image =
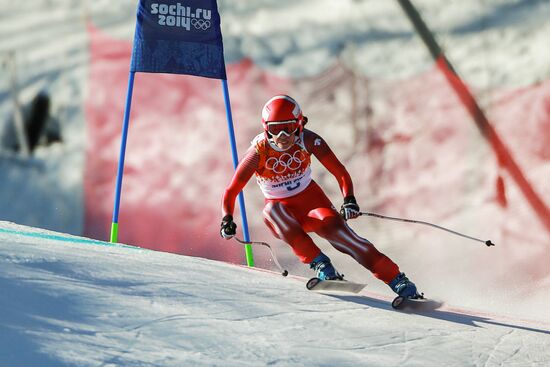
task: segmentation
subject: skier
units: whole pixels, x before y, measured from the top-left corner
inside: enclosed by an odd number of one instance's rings
[[[274,236],[288,243],[299,259],[316,271],[316,276],[322,280],[343,280],[343,276],[337,272],[330,260],[317,246],[307,233],[314,232],[328,241],[338,250],[351,256],[360,264],[372,272],[374,276],[389,285],[392,290],[402,297],[413,297],[417,295],[416,285],[411,282],[393,261],[376,249],[372,243],[356,234],[347,224],[347,220],[360,216],[360,209],[355,199],[351,177],[345,168],[322,138],[314,132],[303,128],[307,120],[296,101],[287,95],[276,95],[265,104],[262,111],[263,132],[256,136],[238,166],[229,185],[224,192],[222,206],[221,236],[226,239],[232,238],[236,233],[236,225],[233,218],[235,199],[254,173],[265,198],[265,206],[263,210],[264,221]],[[316,157],[323,165],[338,181],[344,200],[339,214],[316,182],[311,177],[311,155]]]

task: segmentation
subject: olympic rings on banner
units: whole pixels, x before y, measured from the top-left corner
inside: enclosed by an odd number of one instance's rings
[[[211,23],[209,20],[197,19],[193,18],[191,21],[191,23],[196,29],[200,29],[205,30],[209,29],[211,25]]]
[[[281,174],[287,169],[294,171],[300,169],[302,163],[306,160],[306,156],[303,152],[298,150],[292,156],[288,153],[282,154],[279,158],[271,157],[266,160],[265,167],[270,170],[277,174]]]

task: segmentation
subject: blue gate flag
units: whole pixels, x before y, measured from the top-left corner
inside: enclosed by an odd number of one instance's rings
[[[138,7],[136,28],[134,40],[131,67],[131,72],[142,72],[184,74],[226,80],[226,75],[220,17],[217,6],[216,0],[140,0]]]

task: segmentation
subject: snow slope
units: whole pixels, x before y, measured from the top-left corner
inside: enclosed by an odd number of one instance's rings
[[[286,366],[546,366],[550,364],[550,324],[502,317],[443,306],[435,301],[418,308],[397,312],[390,309],[388,292],[382,295],[366,292],[358,296],[316,294],[305,290],[305,279],[296,277],[284,278],[277,274],[214,261],[106,243],[0,221],[0,285],[3,295],[0,299],[0,366],[11,366]]]

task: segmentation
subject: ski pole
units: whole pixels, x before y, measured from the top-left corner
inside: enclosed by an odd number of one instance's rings
[[[496,246],[489,240],[485,241],[481,239],[473,237],[451,230],[431,223],[422,221],[408,219],[392,217],[377,214],[368,212],[360,212],[360,215],[365,216],[370,216],[378,218],[404,222],[420,224],[431,226],[448,232],[468,239],[484,243],[487,247]]]
[[[283,268],[278,261],[278,260],[273,250],[270,245],[264,242],[244,241],[236,237],[233,237],[236,241],[242,244],[247,245],[259,245],[264,246],[268,248],[274,261],[274,262],[281,272],[281,275],[285,277],[288,275],[288,271]]]

